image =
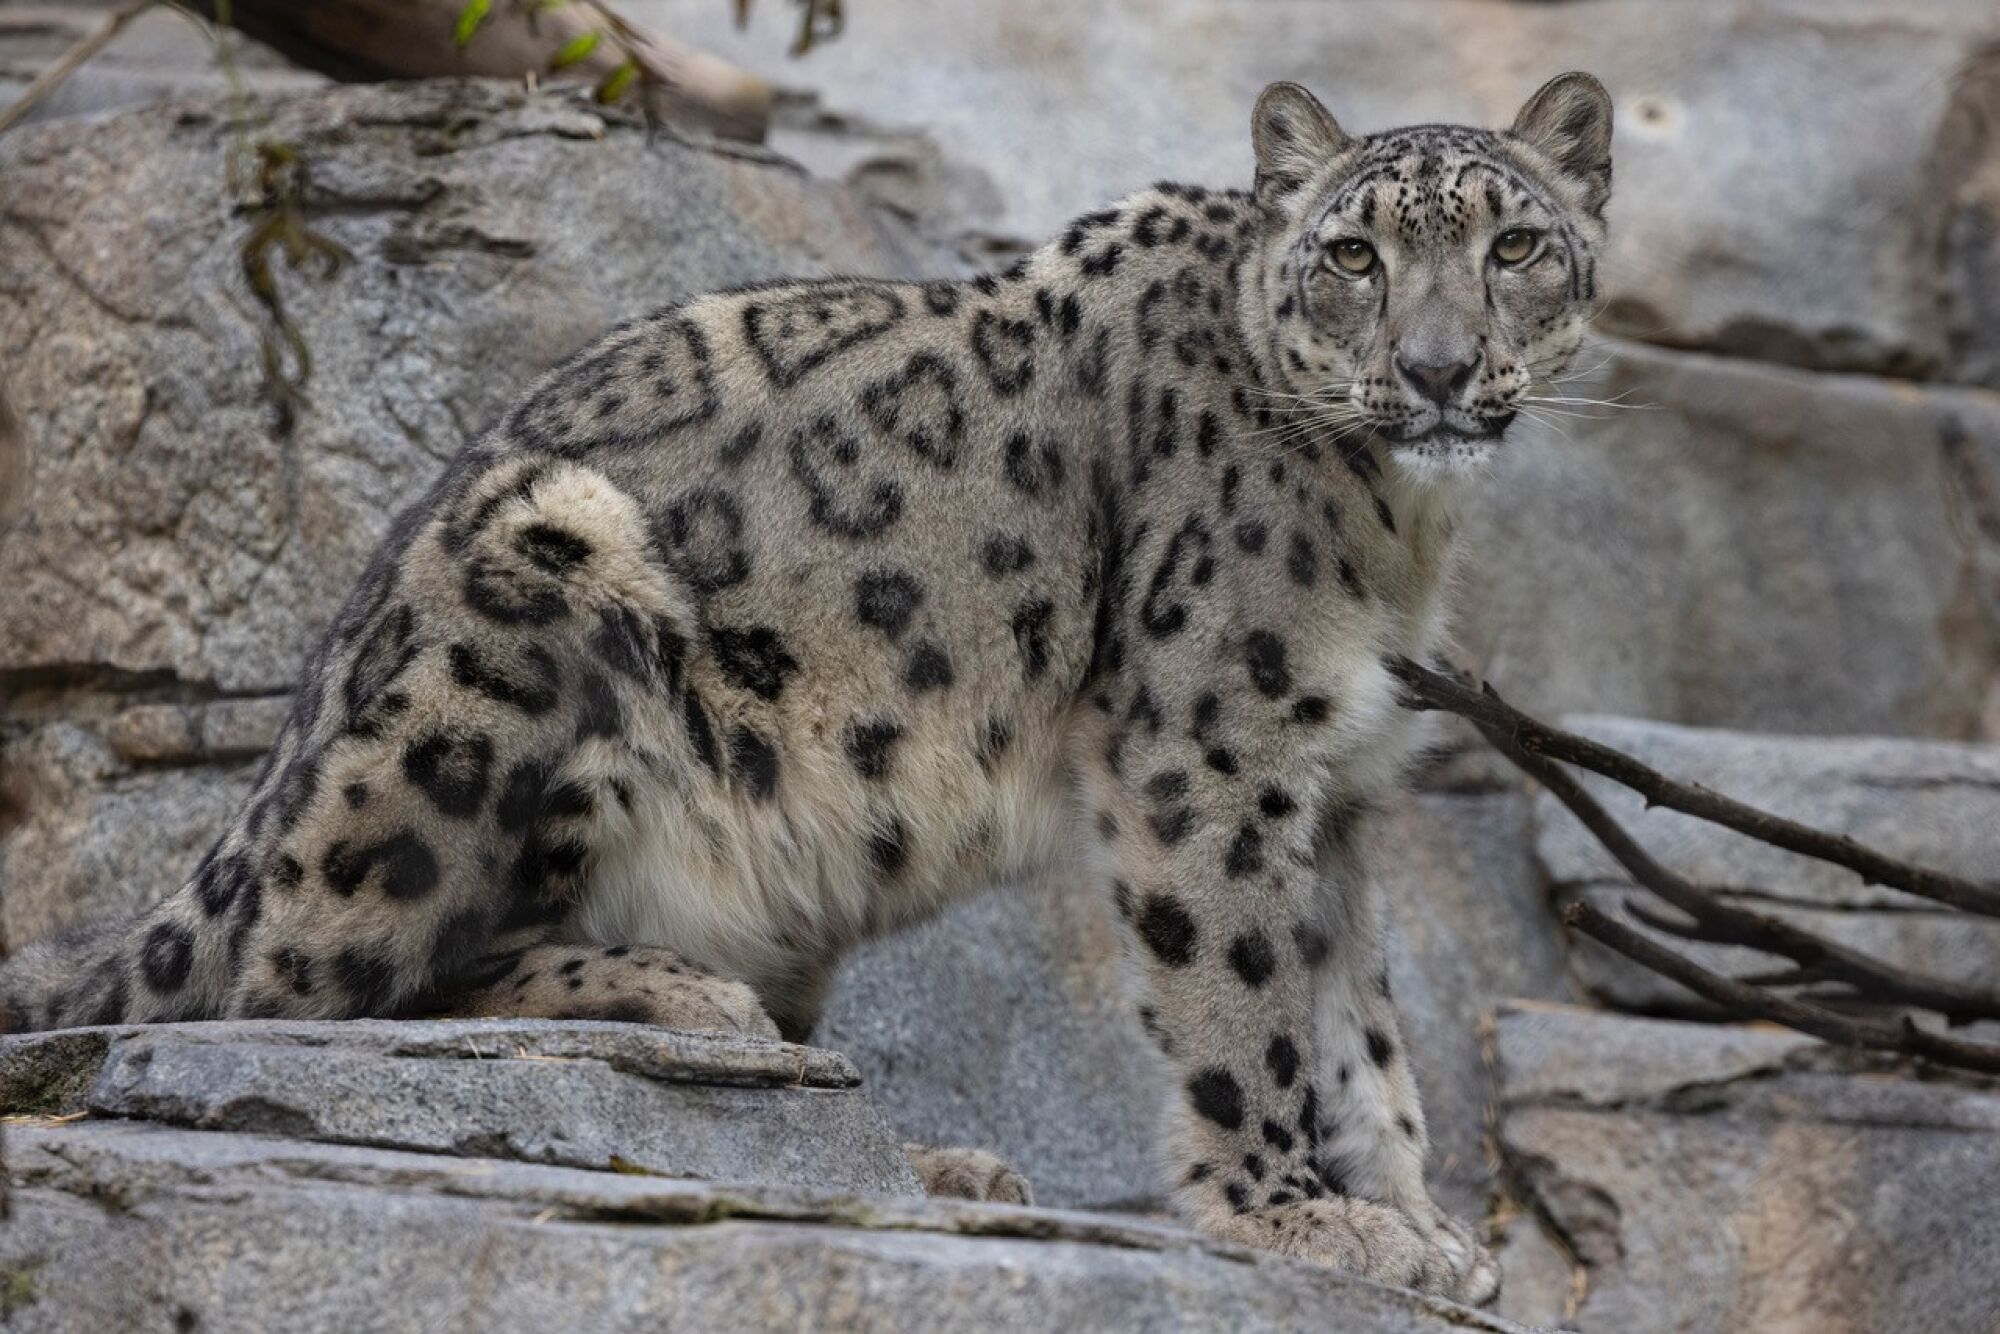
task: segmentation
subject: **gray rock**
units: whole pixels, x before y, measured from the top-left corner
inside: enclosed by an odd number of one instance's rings
[[[1943,205],[1935,214],[1943,266],[1944,308],[1951,363],[1957,378],[1975,383],[2000,386],[2000,54],[1991,46],[1973,58],[1959,77],[1939,131],[1933,171],[1936,192]]]
[[[631,1025],[524,1021],[456,1021],[436,1024],[227,1023],[77,1030],[0,1039],[0,1103],[122,1117],[196,1128],[595,1168],[615,1167],[708,1180],[808,1184],[830,1189],[916,1194],[921,1190],[897,1139],[872,1105],[856,1091],[858,1076],[842,1056],[758,1039],[670,1033]]]
[[[1884,1078],[1890,1072],[1788,1033],[1640,1019],[1549,1007],[1508,1011],[1499,1020],[1500,1143],[1533,1207],[1553,1226],[1582,1263],[1588,1280],[1576,1327],[1648,1333],[1897,1329],[1932,1334],[1989,1327],[2000,1302],[2000,1272],[1990,1263],[2000,1230],[1991,1202],[2000,1186],[2000,1091],[1936,1079]]]
[[[1862,377],[1803,373],[1733,360],[1610,343],[1581,364],[1602,367],[1577,387],[1621,406],[1579,410],[1509,443],[1468,506],[1459,634],[1472,663],[1518,705],[1541,715],[1588,711],[1769,731],[1977,736],[2000,677],[2000,508],[1987,525],[1983,498],[2000,497],[2000,398],[1981,392],[1927,389]]]
[[[1687,728],[1625,719],[1586,717],[1566,720],[1566,725],[1683,780],[1695,782],[1786,817],[1848,836],[1888,854],[1976,879],[1994,876],[1996,824],[2000,824],[2000,747],[1900,740],[1781,737]],[[1869,886],[1843,868],[1788,853],[1669,810],[1646,810],[1640,798],[1606,780],[1586,776],[1586,785],[1661,863],[1753,910],[1770,913],[1898,966],[2000,989],[2000,922],[1969,916],[1896,891]],[[1544,793],[1536,799],[1536,850],[1560,903],[1583,897],[1619,916],[1635,887],[1617,864],[1558,802]],[[1617,1006],[1651,1012],[1704,1013],[1706,1007],[1687,991],[1587,941],[1577,942],[1574,958],[1579,976],[1592,993]],[[1748,950],[1673,942],[1703,963],[1731,975],[1765,970],[1775,961]]]
[[[881,128],[921,127],[946,156],[997,182],[1003,207],[968,220],[970,230],[1040,240],[1069,218],[1159,177],[1249,185],[1248,108],[1265,81],[1294,78],[1321,93],[1343,124],[1360,131],[1440,119],[1505,125],[1539,81],[1571,67],[1597,73],[1615,95],[1617,122],[1611,251],[1604,266],[1606,328],[1638,337],[1812,366],[1995,379],[1994,266],[2000,255],[1992,175],[2000,150],[1983,115],[2000,88],[2000,69],[1987,54],[2000,22],[1982,0],[1690,0],[1596,0],[1582,22],[1573,6],[1453,1],[1344,0],[1335,17],[1317,0],[1138,0],[1082,5],[1056,0],[949,0],[850,17],[846,35],[797,63],[784,58],[786,14],[775,6],[742,32],[708,0],[633,0],[629,10],[784,84],[804,85],[887,161],[909,160]],[[822,120],[773,143],[831,166],[840,132]]]
[[[556,1168],[462,1163],[417,1155],[88,1123],[19,1134],[19,1220],[0,1236],[0,1265],[12,1328],[33,1331],[200,1328],[206,1330],[722,1330],[828,1328],[864,1330],[1291,1329],[1328,1322],[1357,1334],[1441,1334],[1449,1330],[1518,1331],[1503,1320],[1300,1264],[1207,1243],[1179,1229],[1007,1206],[862,1199],[821,1191],[738,1189]]]

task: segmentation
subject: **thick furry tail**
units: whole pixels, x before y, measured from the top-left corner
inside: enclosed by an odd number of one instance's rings
[[[0,963],[0,1034],[82,1026],[222,1018],[227,1003],[235,948],[231,924],[256,917],[258,894],[239,858],[221,858],[218,844],[191,882],[138,917],[85,923],[27,945]],[[220,912],[233,904],[238,911],[234,919]]]
[[[13,1033],[85,1025],[127,1023],[131,997],[124,946],[132,928],[130,922],[95,922],[76,925],[54,936],[29,944],[0,962],[0,1033]]]

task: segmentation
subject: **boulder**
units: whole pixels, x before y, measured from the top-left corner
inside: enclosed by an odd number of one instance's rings
[[[1994,829],[2000,822],[2000,747],[1889,739],[1768,736],[1602,717],[1566,719],[1565,725],[1681,780],[1694,782],[1792,819],[1850,837],[1892,856],[1976,879],[1994,876]],[[1609,781],[1585,774],[1585,785],[1659,861],[1726,900],[1779,917],[1900,967],[2000,990],[2000,921],[1960,913],[1922,899],[1867,884],[1841,867],[1798,856],[1665,809],[1646,810],[1640,797]],[[1544,792],[1535,799],[1535,849],[1559,905],[1582,897],[1623,918],[1623,901],[1637,892],[1628,877],[1562,805]],[[1618,1007],[1648,1012],[1706,1013],[1706,1005],[1677,985],[1581,939],[1572,956],[1579,978],[1592,994]],[[1711,968],[1737,975],[1768,969],[1775,961],[1749,950],[1672,942]]]
[[[1499,1145],[1528,1204],[1582,1266],[1574,1328],[1683,1334],[1748,1330],[1785,1334],[1882,1328],[1933,1333],[1988,1328],[2000,1306],[2000,1273],[1991,1262],[2000,1229],[1991,1201],[2000,1185],[2000,1093],[1993,1086],[1919,1078],[1779,1030],[1668,1022],[1553,1007],[1515,1007],[1498,1020]]]
[[[1542,716],[1585,711],[1763,731],[1980,737],[2000,691],[2000,394],[1927,388],[1862,376],[1813,374],[1733,359],[1613,343],[1585,353],[1576,394],[1608,403],[1546,418],[1504,445],[1487,481],[1468,499],[1458,634],[1473,666],[1519,706]]]
[[[1292,78],[1317,91],[1344,126],[1359,132],[1441,119],[1505,126],[1539,82],[1573,67],[1596,73],[1614,94],[1617,122],[1611,247],[1603,268],[1606,328],[1635,337],[1806,366],[1968,379],[1996,386],[1994,280],[2000,249],[1993,180],[2000,149],[1984,113],[2000,93],[2000,17],[1982,0],[1705,0],[1664,6],[1647,0],[1595,0],[1585,12],[1569,5],[1345,0],[1333,14],[1316,0],[988,4],[965,0],[851,13],[844,35],[796,63],[784,59],[786,14],[774,5],[743,31],[708,0],[638,0],[633,12],[775,80],[811,89],[818,100],[772,143],[814,161],[851,162],[855,142],[876,147],[868,175],[893,179],[937,173],[892,130],[923,129],[944,157],[995,182],[1000,206],[961,225],[987,246],[995,233],[1031,243],[1058,232],[1065,220],[1160,177],[1248,187],[1248,110],[1266,81]]]
[[[923,1199],[899,1183],[887,1195],[864,1188],[883,1141],[832,1134],[811,1170],[749,1154],[704,1179],[667,1174],[638,1160],[643,1142],[665,1135],[750,1146],[757,1123],[795,1099],[819,1099],[837,1124],[866,1108],[843,1058],[801,1047],[608,1024],[453,1022],[438,1024],[212,1024],[65,1033],[0,1041],[0,1105],[13,1106],[24,1088],[89,1087],[84,1115],[15,1117],[9,1144],[15,1215],[0,1235],[0,1320],[23,1331],[453,1329],[745,1330],[813,1327],[878,1330],[1291,1329],[1332,1321],[1356,1334],[1444,1334],[1451,1330],[1520,1331],[1505,1320],[1137,1219]],[[411,1115],[383,1123],[387,1142],[349,1133],[373,1096],[402,1099],[386,1069],[400,1061],[442,1090],[511,1066],[516,1076],[485,1086],[506,1137],[418,1150],[404,1133]],[[184,1081],[195,1060],[257,1065],[283,1049],[298,1055],[296,1089],[269,1082],[235,1106],[247,1119],[189,1118],[188,1107],[221,1108],[228,1095]],[[592,1080],[732,1095],[625,1108],[615,1123],[578,1129],[596,1108]],[[593,1166],[520,1148],[577,1142],[602,1129],[633,1151]],[[132,1073],[169,1097],[129,1100],[126,1069],[150,1049],[152,1070]],[[356,1082],[345,1059],[386,1067]],[[264,1095],[284,1097],[289,1117],[261,1104]]]
[[[852,1064],[833,1053],[757,1039],[671,1032],[622,1024],[471,1020],[424,1024],[233,1022],[69,1030],[0,1039],[0,1105],[135,1119],[195,1128],[693,1178],[904,1194],[921,1193],[898,1139],[858,1087]]]

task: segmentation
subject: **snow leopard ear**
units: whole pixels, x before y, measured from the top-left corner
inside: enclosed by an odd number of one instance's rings
[[[1262,91],[1253,113],[1253,145],[1256,163],[1255,194],[1258,202],[1268,208],[1276,207],[1306,184],[1324,165],[1351,142],[1324,106],[1309,91],[1292,82],[1275,82]]]
[[[1516,118],[1509,133],[1538,150],[1583,189],[1583,206],[1592,214],[1600,214],[1610,194],[1613,115],[1612,101],[1602,84],[1588,73],[1568,72],[1549,81],[1529,99]]]

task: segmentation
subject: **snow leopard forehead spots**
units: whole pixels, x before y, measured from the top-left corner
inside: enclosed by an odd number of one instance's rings
[[[1302,251],[1329,244],[1344,235],[1360,233],[1379,250],[1413,257],[1481,246],[1505,227],[1558,229],[1569,254],[1589,250],[1571,218],[1550,190],[1508,157],[1505,147],[1494,133],[1455,126],[1425,126],[1392,131],[1366,139],[1347,173],[1330,183],[1314,224],[1301,231],[1297,244]],[[1584,266],[1569,269],[1569,295],[1589,300],[1595,280]]]

